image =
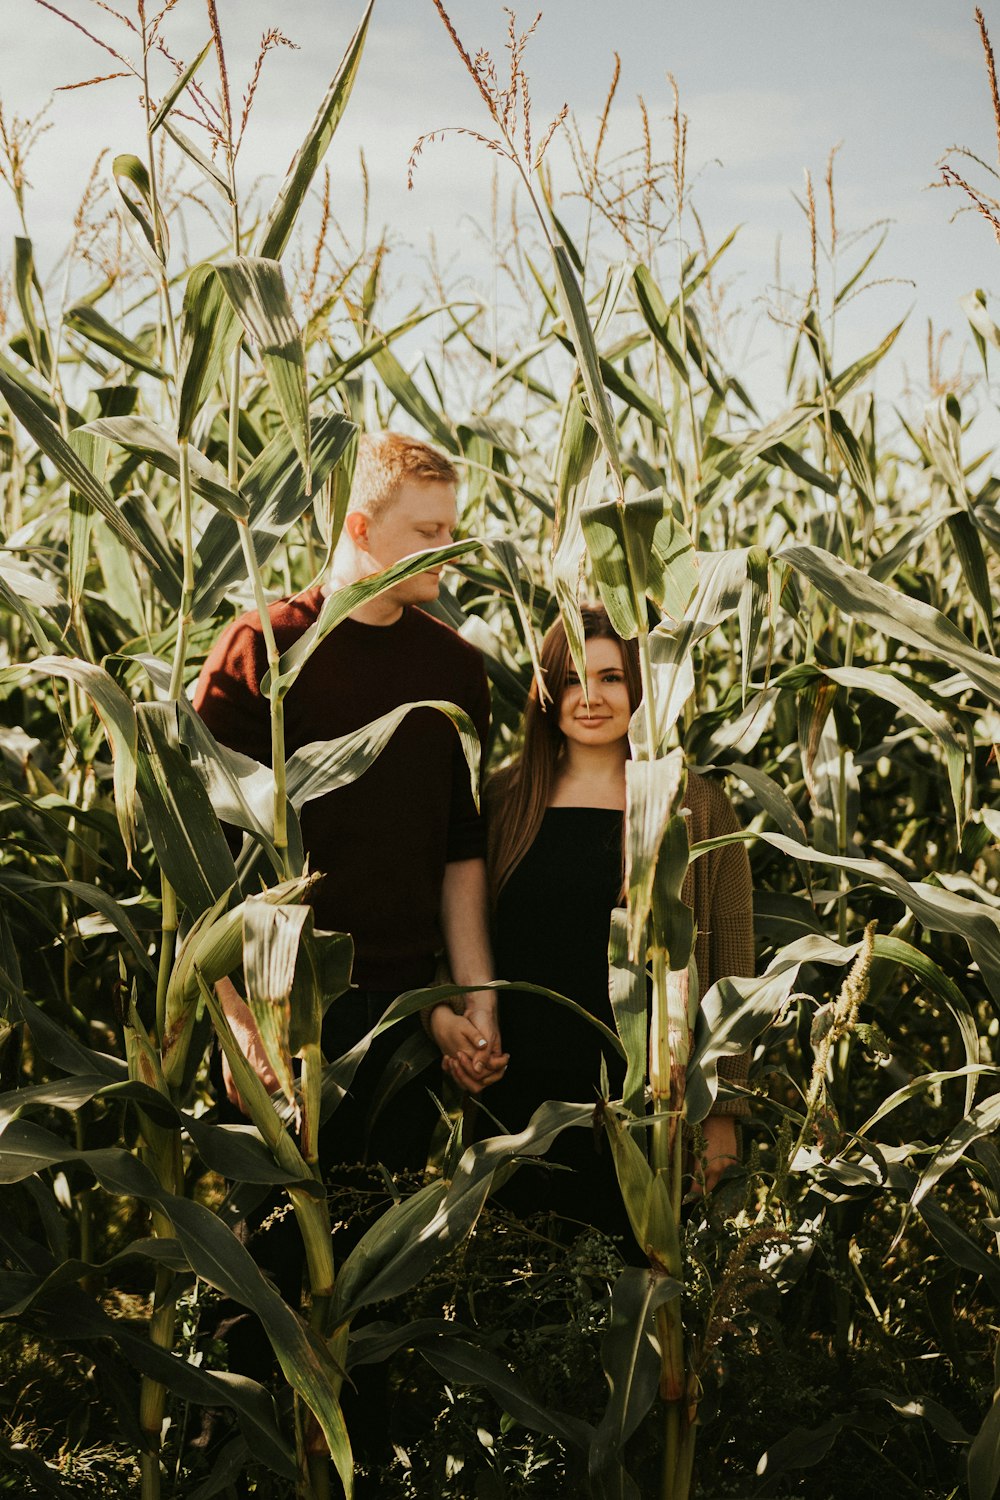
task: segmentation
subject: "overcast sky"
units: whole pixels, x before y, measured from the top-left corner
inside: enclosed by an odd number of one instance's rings
[[[963,0],[733,0],[700,5],[691,0],[546,0],[543,19],[526,57],[538,120],[547,119],[565,100],[590,127],[603,105],[615,50],[623,60],[613,145],[631,145],[637,140],[639,92],[646,98],[659,141],[666,150],[671,99],[666,73],[675,74],[690,123],[689,168],[710,241],[743,225],[726,263],[732,298],[759,320],[748,381],[770,406],[781,391],[775,337],[761,314],[780,237],[783,272],[803,284],[809,239],[793,195],[802,193],[804,168],[821,184],[828,151],[842,141],[836,169],[839,222],[845,233],[885,218],[892,227],[875,273],[889,282],[853,302],[838,334],[838,363],[848,363],[908,312],[898,356],[880,379],[883,395],[926,380],[926,322],[955,331],[946,365],[957,363],[966,334],[958,299],[976,286],[997,289],[999,249],[986,223],[971,213],[950,221],[960,202],[956,193],[930,190],[939,156],[956,141],[995,161],[996,138],[973,8]],[[484,273],[484,249],[471,221],[486,218],[492,159],[469,143],[453,140],[425,151],[412,193],[406,191],[406,162],[417,135],[444,125],[487,126],[483,107],[429,0],[377,0],[370,38],[353,98],[329,157],[337,202],[348,224],[358,204],[357,148],[364,147],[372,180],[372,214],[420,251],[433,229],[441,256],[458,272]],[[355,0],[218,0],[235,92],[242,88],[264,27],[277,23],[301,48],[270,57],[244,152],[244,175],[281,175],[334,71],[363,5]],[[52,127],[32,157],[30,223],[42,260],[66,239],[79,189],[99,149],[142,151],[135,84],[124,81],[56,95]],[[113,63],[37,0],[0,0],[5,45],[0,50],[0,99],[9,115],[35,112],[55,87],[105,72]],[[500,53],[505,19],[497,0],[452,0],[452,16],[471,52],[486,44]],[[209,34],[202,0],[180,0],[167,31],[175,53],[190,58]],[[124,35],[112,18],[88,0],[58,0],[63,10],[120,46]],[[15,230],[9,197],[0,198],[0,234],[6,242]],[[1000,0],[984,0],[986,15],[1000,45]],[[407,270],[406,251],[399,251],[396,274]]]

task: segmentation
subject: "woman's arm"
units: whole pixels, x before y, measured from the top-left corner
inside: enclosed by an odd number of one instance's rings
[[[439,1013],[447,1007],[435,1007],[428,1026],[445,1055],[448,1070],[461,1086],[475,1093],[501,1077],[508,1059],[503,1053],[497,1014],[497,993],[473,988],[492,979],[493,966],[487,928],[487,881],[485,861],[480,858],[453,860],[446,864],[441,899],[441,925],[452,978],[456,985],[469,985],[463,1016],[454,1019],[466,1023],[472,1032],[467,1032]]]

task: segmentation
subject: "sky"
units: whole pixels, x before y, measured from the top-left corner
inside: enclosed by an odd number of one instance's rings
[[[883,283],[850,303],[838,328],[836,365],[851,363],[905,316],[906,326],[879,379],[880,394],[895,399],[907,386],[917,402],[927,384],[927,325],[952,334],[945,346],[944,370],[976,366],[959,300],[974,288],[1000,292],[1000,250],[987,224],[974,213],[959,213],[961,194],[933,188],[940,156],[956,142],[995,162],[996,134],[973,7],[964,0],[822,0],[617,0],[543,0],[544,15],[525,55],[537,121],[546,122],[566,100],[590,135],[600,114],[617,51],[622,69],[608,149],[627,150],[639,140],[639,93],[647,103],[656,144],[668,151],[672,72],[689,122],[689,176],[710,244],[742,226],[724,264],[731,303],[744,309],[737,366],[765,410],[782,399],[781,337],[767,313],[779,243],[783,279],[802,287],[808,275],[808,234],[799,204],[807,168],[821,191],[828,153],[839,144],[835,176],[841,245],[856,230],[887,220],[890,234],[872,272]],[[477,228],[488,220],[493,158],[469,141],[452,137],[422,153],[413,191],[407,192],[407,162],[416,136],[443,126],[489,127],[482,103],[429,0],[378,0],[356,88],[329,156],[337,213],[355,225],[360,201],[358,151],[363,146],[371,179],[371,220],[391,226],[398,278],[417,277],[430,233],[451,279],[489,280],[489,245]],[[261,173],[277,184],[334,72],[363,6],[356,0],[217,0],[235,93],[241,92],[264,28],[277,23],[300,49],[278,51],[267,60],[243,155],[243,187]],[[29,226],[41,260],[66,241],[81,186],[99,150],[142,152],[142,134],[133,81],[55,94],[50,129],[32,157]],[[0,0],[5,42],[0,57],[0,101],[8,115],[36,112],[55,89],[115,66],[75,28],[34,0]],[[500,55],[506,21],[498,0],[453,0],[449,12],[471,53],[484,44]],[[209,35],[203,0],[179,0],[166,32],[175,53],[190,58]],[[122,47],[125,33],[93,0],[51,0],[77,21]],[[0,197],[0,244],[16,232],[10,197]],[[1000,0],[983,0],[986,16],[1000,46]],[[565,150],[552,150],[558,185],[569,186]],[[856,262],[841,249],[840,280]],[[988,184],[986,172],[973,166],[974,180]]]

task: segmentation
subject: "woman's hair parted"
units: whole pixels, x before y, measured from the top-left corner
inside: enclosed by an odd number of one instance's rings
[[[573,663],[563,621],[559,618],[543,636],[540,659],[550,700],[546,706],[540,701],[537,682],[532,683],[523,719],[523,741],[520,754],[492,777],[487,791],[489,815],[489,868],[491,892],[493,900],[536,838],[550,797],[565,739],[559,727],[560,704]],[[633,713],[641,700],[641,680],[637,643],[618,637],[602,604],[588,604],[581,607],[585,639],[609,639],[620,646],[630,705]]]

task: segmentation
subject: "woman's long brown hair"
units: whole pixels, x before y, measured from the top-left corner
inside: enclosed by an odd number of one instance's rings
[[[510,875],[536,839],[549,801],[565,739],[558,725],[560,706],[572,660],[561,618],[545,633],[539,657],[551,699],[546,708],[539,700],[536,681],[532,685],[524,714],[522,750],[515,760],[492,777],[487,791],[489,814],[489,865],[491,894],[494,900]],[[619,638],[602,605],[584,605],[581,610],[585,639],[609,639],[620,646],[630,705],[633,713],[641,698],[641,682],[637,643]]]

